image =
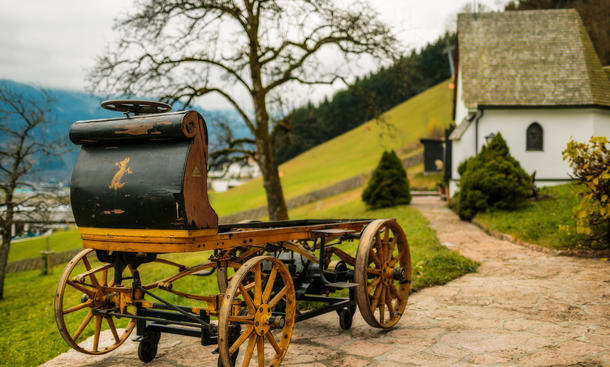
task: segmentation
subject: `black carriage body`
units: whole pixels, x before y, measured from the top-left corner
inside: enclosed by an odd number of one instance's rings
[[[76,224],[81,227],[143,229],[201,229],[217,227],[217,216],[209,203],[207,195],[207,130],[203,118],[195,111],[139,116],[127,118],[78,122],[71,126],[70,137],[73,143],[82,145],[71,179],[71,202]]]

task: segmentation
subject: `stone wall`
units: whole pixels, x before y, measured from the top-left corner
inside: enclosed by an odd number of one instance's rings
[[[41,256],[34,258],[30,258],[8,263],[6,272],[10,273],[29,270],[42,269],[43,263]],[[67,262],[71,259],[78,253],[84,249],[80,248],[79,249],[71,250],[52,254],[52,264],[62,264]]]

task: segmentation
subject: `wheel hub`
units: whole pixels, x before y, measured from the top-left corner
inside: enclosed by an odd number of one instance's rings
[[[385,263],[382,272],[382,280],[383,284],[387,286],[391,284],[392,284],[394,272],[392,267],[389,266],[389,263]]]
[[[268,304],[260,304],[257,309],[254,318],[254,328],[256,333],[260,336],[265,335],[269,331],[270,327],[269,319],[271,318],[271,311]]]
[[[95,308],[102,309],[113,308],[114,306],[114,295],[108,292],[104,292],[103,288],[99,288],[94,295],[93,300],[93,307]]]

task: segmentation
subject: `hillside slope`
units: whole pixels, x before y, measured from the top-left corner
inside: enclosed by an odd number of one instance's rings
[[[451,112],[452,90],[448,88],[448,80],[437,85],[386,112],[383,117],[386,123],[380,124],[374,121],[369,121],[280,165],[281,179],[286,198],[292,198],[333,184],[345,179],[374,169],[384,150],[394,149],[402,158],[412,153],[420,138],[425,137],[428,125],[432,119],[439,125],[445,127],[451,123]],[[211,193],[212,205],[220,216],[267,205],[261,177],[224,193]]]

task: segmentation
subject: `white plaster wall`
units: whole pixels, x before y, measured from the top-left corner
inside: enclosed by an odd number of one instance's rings
[[[457,182],[459,181],[459,177],[457,170],[460,163],[469,157],[475,155],[475,148],[474,144],[475,140],[475,135],[474,122],[472,122],[468,129],[463,134],[460,140],[452,140],[452,169],[450,185],[450,196],[457,190]]]
[[[592,133],[596,136],[607,136],[610,140],[610,109],[603,110],[599,109],[593,110],[594,128],[593,126],[594,132]]]
[[[530,174],[535,170],[537,179],[568,179],[570,170],[568,163],[562,159],[562,152],[565,148],[567,143],[572,137],[578,141],[587,142],[591,136],[610,136],[610,110],[596,109],[566,109],[552,108],[550,109],[510,109],[502,110],[498,109],[486,110],[479,121],[478,144],[479,152],[485,141],[485,137],[491,133],[501,133],[508,145],[511,153],[521,164],[524,169]],[[455,192],[459,178],[456,167],[467,157],[475,154],[475,125],[474,120],[460,141],[453,141],[452,174],[452,181],[450,187],[451,193]],[[526,129],[532,122],[537,122],[543,127],[543,151],[526,151]],[[541,186],[560,183],[561,181],[553,182],[538,182],[537,185]]]
[[[572,137],[578,141],[587,141],[595,132],[595,125],[610,125],[610,119],[597,122],[598,112],[594,109],[558,109],[490,110],[485,110],[483,116],[479,122],[479,137],[478,141],[479,147],[485,144],[485,136],[499,131],[507,142],[511,153],[521,164],[524,169],[530,174],[535,170],[537,179],[554,179],[569,178],[570,169],[568,163],[562,159],[562,152]],[[543,151],[526,151],[526,129],[533,122],[539,123],[543,129]]]

